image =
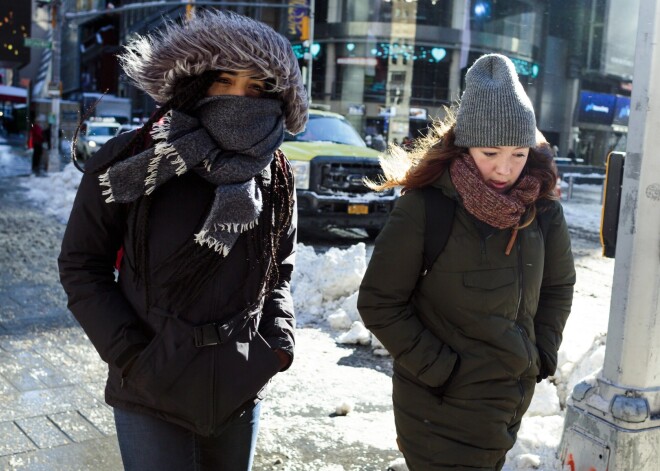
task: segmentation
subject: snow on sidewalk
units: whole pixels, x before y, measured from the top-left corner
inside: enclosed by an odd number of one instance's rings
[[[296,359],[289,371],[277,376],[273,382],[269,398],[265,403],[257,458],[265,466],[278,460],[289,470],[383,469],[382,463],[401,456],[396,449],[390,394],[391,384],[388,368],[382,366],[387,359],[371,355],[372,365],[357,366],[347,359],[366,349],[346,344],[370,344],[378,353],[382,352],[361,323],[356,307],[357,291],[367,263],[367,250],[363,242],[346,249],[333,248],[323,253],[316,253],[314,248],[299,243],[292,287],[299,325]],[[600,217],[600,186],[575,185],[572,200],[563,202],[567,220],[573,236],[573,249],[576,260],[577,282],[572,313],[568,321],[559,355],[559,367],[556,377],[539,384],[530,409],[523,420],[517,443],[509,454],[504,470],[556,470],[560,468],[555,456],[561,435],[566,397],[583,377],[593,374],[602,366],[613,272],[613,260],[603,258],[597,241]],[[70,164],[63,171],[44,178],[24,178],[24,184],[29,190],[28,196],[61,222],[66,222],[81,175]],[[337,415],[337,410],[349,411],[346,415]]]

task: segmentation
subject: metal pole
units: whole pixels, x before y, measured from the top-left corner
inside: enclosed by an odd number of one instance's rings
[[[641,0],[638,23],[631,111],[623,179],[614,275],[604,368],[594,382],[585,381],[575,387],[568,405],[560,451],[564,464],[573,463],[574,469],[655,471],[660,469],[660,382],[660,233],[660,160],[656,157],[660,142],[660,88],[656,86],[660,80],[660,0]]]
[[[63,19],[62,10],[64,7],[62,0],[59,0],[52,3],[51,18],[51,27],[53,28],[52,47],[52,61],[51,82],[48,88],[48,92],[51,96],[51,120],[50,145],[50,149],[47,168],[49,173],[59,171],[60,167],[59,137],[60,123],[60,105],[61,95],[60,72],[61,53],[62,19]]]
[[[308,96],[309,103],[313,102],[312,101],[312,78],[313,56],[312,52],[314,41],[315,7],[315,0],[310,0],[309,9],[309,45],[307,67],[307,74]]]

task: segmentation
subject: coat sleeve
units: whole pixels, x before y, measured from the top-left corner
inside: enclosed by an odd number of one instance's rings
[[[441,387],[449,377],[457,361],[457,354],[453,351],[424,326],[412,309],[411,300],[422,268],[425,218],[424,202],[420,192],[411,191],[399,198],[385,226],[376,241],[373,253],[359,290],[358,309],[364,323],[382,343],[398,363],[423,383],[431,387]]]
[[[287,370],[293,360],[295,340],[294,336],[295,324],[295,317],[293,301],[290,287],[292,274],[295,262],[295,252],[297,240],[297,207],[294,195],[294,202],[292,212],[292,221],[281,237],[278,253],[278,266],[279,276],[277,285],[271,293],[265,299],[263,310],[263,315],[259,328],[260,333],[272,348],[285,351],[290,356],[290,361],[282,371]]]
[[[61,282],[68,297],[68,307],[80,324],[103,360],[113,366],[121,369],[149,342],[143,332],[136,314],[124,296],[115,280],[114,265],[117,253],[123,241],[126,213],[126,206],[115,203],[106,203],[99,184],[97,171],[84,175],[79,186],[62,242],[58,263]],[[103,149],[88,163],[88,169],[106,153]]]
[[[541,286],[538,306],[534,321],[537,347],[547,374],[551,375],[555,373],[557,366],[557,355],[562,339],[562,333],[571,310],[576,275],[569,234],[561,205],[558,201],[555,207],[551,209],[550,221],[545,240],[545,252],[543,277]]]

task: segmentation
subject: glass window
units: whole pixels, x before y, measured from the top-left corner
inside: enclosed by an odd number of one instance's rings
[[[89,126],[88,131],[89,129],[88,136],[114,136],[117,132],[119,126]]]
[[[417,24],[434,26],[451,27],[452,19],[452,11],[453,7],[452,2],[450,2],[439,0],[419,0],[417,7]]]
[[[362,147],[366,147],[366,145],[355,129],[345,119],[333,116],[320,116],[310,115],[308,123],[304,132],[294,136],[287,133],[285,136],[285,141],[312,142],[323,141]]]
[[[412,88],[412,101],[418,104],[432,105],[437,106],[446,103],[449,95],[449,84],[451,51],[441,47],[421,46],[415,46]]]
[[[392,18],[392,3],[384,0],[374,1],[365,1],[343,0],[342,5],[342,17],[343,21],[363,22],[391,22]]]
[[[480,32],[513,37],[533,42],[535,37],[536,16],[534,5],[528,2],[521,0],[512,0],[504,2],[493,0],[471,0],[470,7],[470,27],[472,31]]]

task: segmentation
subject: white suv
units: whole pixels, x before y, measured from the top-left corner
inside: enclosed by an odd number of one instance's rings
[[[78,137],[77,146],[76,150],[78,159],[85,161],[98,151],[100,147],[117,134],[121,124],[111,118],[91,118],[87,121],[85,121],[81,127]]]

